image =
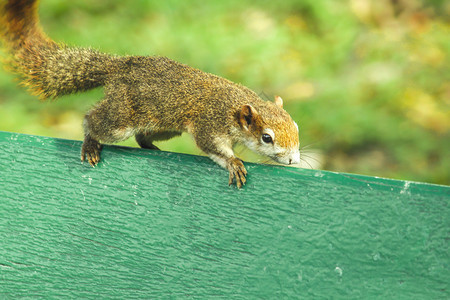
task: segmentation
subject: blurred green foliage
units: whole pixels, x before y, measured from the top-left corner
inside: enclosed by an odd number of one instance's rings
[[[79,0],[71,2],[52,0],[42,0],[40,13],[42,25],[52,38],[70,45],[93,47],[105,52],[123,55],[162,55],[246,85],[269,100],[276,94],[284,97],[286,109],[300,125],[300,137],[303,145],[309,145],[303,151],[306,163],[330,170],[445,184],[450,184],[450,87],[448,57],[450,50],[449,27],[450,4],[446,1],[392,0],[351,0],[347,1],[301,0],[268,1],[232,0],[189,1],[175,0],[159,1]],[[75,139],[82,139],[81,123],[84,113],[103,95],[100,89],[81,94],[64,97],[58,101],[41,103],[17,86],[12,75],[0,71],[0,130]],[[163,150],[200,154],[188,136],[159,144]],[[242,157],[251,160],[262,160],[240,150]],[[131,139],[126,145],[137,145]]]

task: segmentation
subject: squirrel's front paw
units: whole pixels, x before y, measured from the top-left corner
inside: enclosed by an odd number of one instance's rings
[[[83,143],[81,151],[81,161],[85,161],[86,158],[90,165],[94,167],[100,160],[100,154],[102,147],[102,146],[99,142],[94,139],[93,139],[88,136],[86,136]]]
[[[227,165],[227,169],[229,170],[229,184],[230,186],[233,182],[234,179],[236,181],[236,185],[239,189],[240,188],[246,183],[246,178],[247,172],[242,161],[240,159],[236,158],[231,158],[233,159],[230,159]]]

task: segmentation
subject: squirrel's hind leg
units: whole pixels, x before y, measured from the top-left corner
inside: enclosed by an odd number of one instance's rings
[[[135,137],[136,141],[140,147],[145,149],[160,150],[158,147],[153,144],[153,140],[151,139],[149,135],[143,133],[139,133],[135,135]]]
[[[100,154],[102,147],[102,146],[98,141],[94,139],[88,134],[87,134],[84,139],[81,152],[81,161],[85,161],[86,158],[90,165],[95,166],[100,160]]]
[[[94,108],[87,113],[84,119],[83,124],[85,136],[81,152],[81,161],[87,160],[94,167],[100,160],[100,154],[102,147],[100,142],[111,142],[111,143],[124,140],[133,135],[136,131],[136,129],[131,121],[123,117],[129,115],[123,108],[118,108],[114,106],[115,102],[109,101],[105,99]]]
[[[144,132],[146,133],[141,132],[136,134],[135,138],[137,142],[141,148],[157,150],[159,150],[159,148],[153,144],[154,141],[158,141],[167,140],[171,138],[176,136],[181,135],[181,132],[173,131],[166,131],[162,132]]]

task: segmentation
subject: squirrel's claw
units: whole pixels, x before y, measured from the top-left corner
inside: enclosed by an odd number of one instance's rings
[[[235,179],[236,185],[239,189],[240,188],[246,183],[246,178],[247,172],[241,160],[237,158],[233,158],[228,162],[228,166],[227,167],[229,171],[229,185],[231,185]]]
[[[89,136],[86,136],[83,143],[81,151],[81,160],[82,162],[86,160],[86,158],[90,165],[94,167],[100,160],[100,154],[102,147],[102,145],[97,141],[93,139]]]

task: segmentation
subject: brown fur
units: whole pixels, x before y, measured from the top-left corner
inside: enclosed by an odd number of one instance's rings
[[[84,121],[85,137],[82,149],[82,161],[86,158],[93,166],[100,160],[101,142],[116,142],[135,135],[140,147],[156,149],[152,141],[167,139],[186,131],[193,135],[197,145],[201,149],[230,172],[230,183],[234,178],[239,188],[245,182],[246,171],[241,161],[233,156],[232,147],[236,142],[246,142],[249,138],[256,143],[260,142],[263,128],[270,127],[275,133],[278,145],[282,147],[298,147],[298,134],[289,115],[279,105],[261,100],[254,92],[243,86],[222,78],[185,65],[164,57],[143,57],[137,56],[121,57],[100,53],[91,49],[76,48],[58,44],[51,40],[41,31],[37,14],[38,0],[9,0],[0,5],[0,33],[6,47],[11,55],[8,63],[12,70],[21,76],[24,84],[43,99],[54,98],[62,95],[104,86],[105,96],[86,116]],[[245,119],[242,114],[244,105],[250,107],[255,113],[249,118]]]

